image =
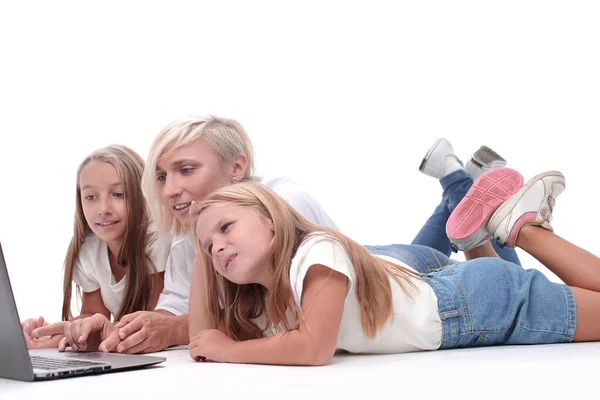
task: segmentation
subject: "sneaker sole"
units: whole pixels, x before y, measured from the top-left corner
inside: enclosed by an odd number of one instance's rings
[[[552,194],[554,198],[562,193],[565,187],[564,183],[565,179],[563,174],[558,171],[549,171],[536,175],[531,179],[516,193],[512,197],[496,210],[490,219],[487,225],[487,230],[490,232],[494,232],[511,212],[515,206],[533,185],[543,178],[550,177],[559,177],[563,182],[563,188],[557,193],[555,190]],[[536,214],[532,216],[531,213],[527,213],[518,220],[514,225],[519,227],[516,232],[511,231],[508,236],[506,246],[513,248],[520,229],[525,225],[520,221],[524,218],[535,218]],[[542,225],[545,221],[544,219],[538,220],[529,220],[529,224]]]
[[[453,248],[465,251],[474,248],[490,238],[487,228],[488,221],[497,208],[518,191],[523,186],[523,178],[519,172],[509,168],[499,168],[487,172],[475,181],[470,189],[452,213],[447,221],[446,230],[447,235],[453,245]]]
[[[428,161],[431,155],[437,148],[442,141],[444,139],[440,138],[436,140],[436,141],[426,154],[421,163],[419,167],[419,172],[423,172]]]

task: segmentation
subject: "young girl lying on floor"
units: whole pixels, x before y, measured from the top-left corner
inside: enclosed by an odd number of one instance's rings
[[[372,247],[370,251],[340,233],[311,224],[271,191],[258,183],[246,182],[224,187],[211,194],[193,208],[197,254],[190,298],[190,353],[193,359],[226,362],[297,365],[323,365],[339,350],[355,353],[391,353],[504,344],[533,344],[600,340],[600,259],[554,234],[550,222],[555,199],[565,188],[564,176],[556,171],[537,175],[500,205],[494,196],[482,197],[478,207],[492,207],[496,212],[479,219],[449,218],[448,232],[458,231],[453,224],[466,223],[479,224],[468,228],[478,240],[449,239],[465,252],[466,262],[440,261],[446,267],[424,274],[417,273],[422,254],[411,257]],[[497,257],[489,241],[491,235],[503,246],[522,248],[554,272],[566,285],[551,282],[537,269],[526,269]],[[516,171],[501,167],[484,173],[473,185],[473,191],[501,186],[506,179],[515,180]],[[474,193],[469,193],[453,212],[461,217],[472,210]]]

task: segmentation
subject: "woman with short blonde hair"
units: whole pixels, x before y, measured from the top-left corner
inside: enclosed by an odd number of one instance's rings
[[[118,326],[124,339],[116,350],[124,352],[140,352],[147,348],[156,351],[172,345],[189,343],[188,326],[188,311],[190,288],[192,277],[192,266],[195,256],[189,225],[188,213],[193,202],[201,200],[217,189],[243,181],[257,181],[272,189],[303,216],[315,224],[337,229],[336,225],[315,199],[299,184],[288,178],[255,176],[254,153],[248,134],[236,120],[209,115],[178,120],[169,124],[157,135],[151,147],[142,179],[143,191],[152,217],[163,234],[172,233],[174,237],[165,274],[165,287],[159,299],[155,312],[137,313],[126,315]]]

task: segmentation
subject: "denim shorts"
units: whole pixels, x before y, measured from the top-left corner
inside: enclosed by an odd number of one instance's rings
[[[459,263],[443,259],[433,249],[432,256],[428,256],[424,246],[418,246],[414,249],[407,245],[394,249],[395,245],[390,246],[372,246],[368,249],[374,254],[387,255],[395,258],[418,270],[423,278],[432,288],[438,299],[438,309],[443,326],[443,335],[441,349],[495,345],[539,344],[572,342],[577,322],[575,299],[571,290],[567,285],[550,282],[538,269],[525,269],[513,263],[497,258],[480,258]],[[437,257],[440,261],[440,268],[432,268]]]

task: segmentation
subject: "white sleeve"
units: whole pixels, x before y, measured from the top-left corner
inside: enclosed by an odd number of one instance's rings
[[[311,222],[317,225],[337,230],[339,229],[329,215],[325,211],[318,202],[302,185],[290,180],[286,180],[285,183],[280,183],[272,189],[287,202],[291,206],[303,216]]]
[[[354,269],[350,260],[346,252],[339,242],[327,237],[322,236],[313,238],[309,240],[300,246],[293,260],[290,269],[290,281],[295,299],[300,306],[303,288],[303,283],[308,270],[314,265],[323,265],[343,274],[348,277],[348,293],[351,289],[355,278]]]
[[[82,288],[83,292],[93,292],[99,289],[100,285],[93,275],[93,266],[86,262],[82,262],[81,258],[79,257],[75,264],[73,272],[73,280],[76,284]]]
[[[171,249],[172,241],[172,237],[169,235],[160,235],[153,244],[149,252],[155,268],[156,272],[160,273],[166,270],[166,266],[169,259]]]
[[[159,297],[157,305],[154,309],[159,309],[167,311],[175,315],[183,315],[188,314],[189,298],[192,275],[192,267],[195,254],[193,246],[189,241],[179,237],[173,244],[166,264],[166,268],[164,278],[164,287],[163,291]]]

